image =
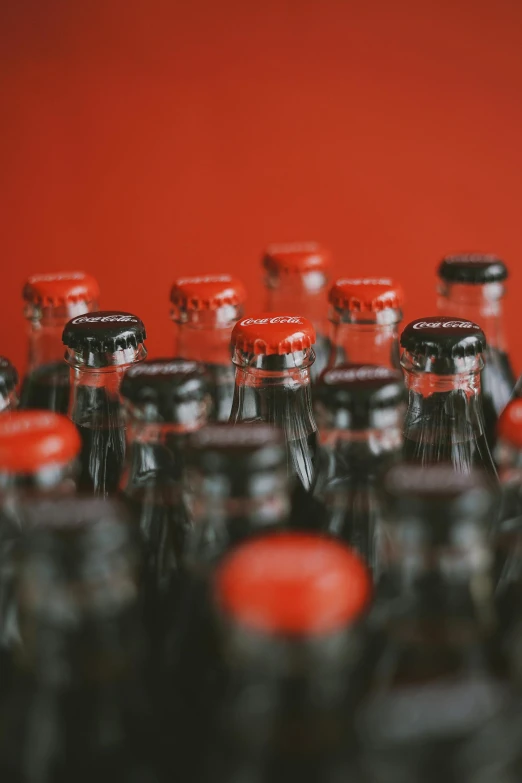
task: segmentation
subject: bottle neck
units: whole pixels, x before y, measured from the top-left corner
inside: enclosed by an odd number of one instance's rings
[[[124,423],[122,408],[120,404],[119,390],[125,371],[129,365],[116,366],[96,369],[73,366],[70,370],[70,376],[71,394],[69,406],[69,416],[77,425],[87,427],[102,427],[113,426],[122,427]]]
[[[74,493],[76,486],[77,465],[74,461],[66,464],[55,464],[43,467],[33,473],[27,474],[0,472],[0,493],[2,493],[2,507],[4,511],[13,500],[17,501],[20,496],[25,496],[50,492],[54,495]]]
[[[502,299],[504,295],[504,285],[500,283],[490,283],[479,285],[456,283],[450,283],[443,281],[439,281],[438,292],[438,310],[441,315],[453,316],[472,321],[479,324],[485,333],[488,347],[502,352],[506,350],[503,327]]]
[[[305,273],[297,272],[278,275],[270,272],[265,279],[266,291],[266,311],[271,312],[287,312],[299,314],[310,319],[320,334],[328,334],[328,302],[327,298],[328,278],[320,269]]]
[[[176,346],[175,355],[182,358],[209,364],[222,365],[230,367],[231,361],[230,337],[235,321],[228,318],[219,318],[219,309],[213,313],[199,314],[198,319],[194,318],[176,323]]]
[[[371,428],[359,430],[347,430],[341,429],[321,430],[321,446],[333,455],[337,470],[350,467],[357,472],[367,471],[369,462],[400,452],[403,444],[402,415],[396,415],[385,428]]]
[[[347,323],[340,321],[332,321],[331,328],[331,351],[328,364],[329,368],[349,362],[350,363],[370,364],[395,368],[399,366],[398,322],[382,324],[374,323]]]
[[[422,622],[430,616],[464,617],[473,618],[488,626],[495,622],[494,601],[493,560],[487,526],[483,520],[466,519],[451,521],[427,510],[425,519],[405,519],[393,522],[384,521],[379,539],[379,576],[383,578],[396,597],[402,597],[410,608],[407,616],[416,616]]]
[[[233,424],[241,422],[265,422],[282,430],[286,440],[289,470],[297,476],[306,490],[313,486],[314,474],[312,461],[317,429],[312,408],[310,367],[315,358],[312,349],[282,356],[256,356],[236,351],[234,357],[236,368],[234,395],[230,420]]]
[[[225,474],[203,475],[189,468],[184,475],[184,499],[193,522],[187,543],[185,559],[189,568],[205,571],[233,546],[254,535],[285,526],[290,512],[290,497],[286,470],[245,473],[244,469]]]
[[[28,372],[32,372],[42,366],[59,362],[62,363],[64,359],[64,347],[62,341],[62,332],[69,318],[61,318],[56,317],[43,320],[31,320],[29,323],[29,342],[28,365]]]

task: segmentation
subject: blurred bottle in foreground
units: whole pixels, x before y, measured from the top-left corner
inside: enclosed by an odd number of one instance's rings
[[[315,484],[320,456],[317,440],[317,430],[312,405],[310,369],[315,359],[314,349],[315,331],[311,322],[302,316],[284,313],[259,313],[238,321],[232,333],[233,359],[236,369],[234,398],[230,420],[232,424],[241,423],[265,422],[282,430],[286,441],[288,474],[295,479],[292,516],[297,525],[314,526],[315,506],[311,494]]]
[[[128,540],[128,528],[121,509],[112,503],[93,498],[37,503],[25,509],[27,525],[31,532],[25,542],[18,583],[18,598],[23,649],[9,694],[0,712],[0,775],[3,780],[31,783],[37,781],[86,783],[93,780],[147,783],[158,780],[153,769],[158,760],[154,747],[154,730],[141,683],[140,663],[142,640],[137,614],[136,559]]]
[[[262,261],[265,272],[265,284],[266,292],[265,307],[268,312],[288,312],[299,313],[312,322],[316,332],[316,340],[314,348],[316,360],[311,369],[311,377],[314,382],[326,366],[330,350],[328,315],[328,289],[330,260],[328,252],[316,242],[275,243],[267,247]]]
[[[18,383],[18,374],[15,368],[7,358],[0,356],[0,414],[8,412],[16,409],[18,405],[17,387]]]
[[[71,375],[71,393],[69,416],[78,428],[82,439],[81,470],[79,485],[81,490],[106,497],[117,490],[125,453],[125,425],[119,395],[120,384],[124,373],[129,366],[144,359],[147,354],[144,344],[146,336],[144,324],[137,316],[122,311],[101,311],[94,314],[76,317],[68,322],[63,331],[62,339],[66,349],[65,354]]]
[[[62,331],[65,325],[71,318],[99,309],[99,287],[97,282],[92,276],[82,272],[61,272],[57,273],[34,275],[27,280],[23,290],[23,296],[26,302],[25,314],[29,322],[29,353],[27,374],[22,385],[21,396],[21,407],[26,408],[47,409],[67,415],[69,402],[69,369],[63,359]]]
[[[329,455],[329,471],[320,477],[315,489],[325,501],[324,529],[348,543],[360,555],[370,568],[374,567],[377,524],[380,511],[377,490],[379,478],[384,468],[402,457],[402,433],[406,395],[402,373],[391,368],[368,365],[352,365],[346,364],[324,372],[315,390],[315,413],[321,436],[321,445]]]
[[[486,439],[481,396],[481,371],[484,365],[483,357],[486,346],[484,333],[475,322],[436,316],[418,319],[408,324],[401,335],[402,354],[401,359],[409,399],[404,428],[405,458],[424,466],[447,461],[458,472],[469,472],[474,468],[483,469],[492,484],[498,485],[498,477]]]
[[[20,545],[26,532],[21,507],[23,502],[31,498],[40,498],[50,495],[70,495],[74,493],[78,459],[81,443],[76,427],[64,416],[46,411],[16,411],[0,418],[0,697],[9,678],[13,645],[19,641],[19,634],[14,591]]]
[[[460,780],[457,767],[460,749],[507,706],[510,696],[507,666],[500,648],[494,596],[493,557],[490,544],[496,511],[496,496],[488,489],[482,472],[464,474],[455,472],[449,464],[425,467],[403,464],[391,467],[383,482],[386,510],[380,533],[379,564],[381,575],[377,600],[369,618],[371,637],[366,657],[373,663],[368,689],[358,710],[358,721],[366,781],[393,783]]]
[[[142,583],[145,621],[155,647],[160,645],[169,612],[180,585],[182,559],[190,522],[188,512],[182,497],[182,478],[185,464],[187,444],[190,434],[206,423],[211,406],[208,377],[203,366],[195,362],[178,359],[159,359],[137,363],[130,367],[125,374],[120,389],[125,406],[127,426],[127,447],[120,485],[122,496],[126,501],[138,526],[143,558]]]
[[[213,409],[210,415],[210,420],[227,421],[230,415],[234,388],[234,371],[231,359],[230,337],[233,326],[243,314],[246,292],[241,281],[227,274],[178,278],[173,285],[171,291],[171,318],[177,326],[177,343],[175,355],[183,359],[196,361],[204,364],[211,380],[211,395],[213,403]]]
[[[360,681],[352,676],[359,662],[363,636],[360,621],[369,603],[371,592],[370,578],[362,562],[342,543],[308,534],[288,533],[269,536],[245,544],[224,561],[217,574],[215,586],[224,664],[223,700],[215,716],[212,736],[200,781],[256,780],[260,783],[281,783],[293,780],[327,783],[354,779],[351,774],[355,751],[350,716]]]
[[[508,276],[508,271],[502,259],[492,255],[472,253],[447,256],[441,261],[438,271],[439,282],[438,289],[438,310],[441,315],[473,321],[479,324],[486,336],[487,346],[484,355],[485,364],[482,374],[482,388],[483,406],[488,444],[492,449],[495,442],[495,428],[497,419],[512,394],[515,384],[515,378],[510,362],[505,339],[502,309],[502,300],[505,293],[505,282]]]
[[[174,734],[186,736],[188,742],[201,741],[206,731],[219,671],[214,618],[212,607],[212,584],[216,567],[230,551],[243,541],[283,527],[287,524],[290,507],[289,484],[286,466],[286,451],[283,436],[279,430],[264,424],[231,426],[224,424],[214,424],[201,429],[190,437],[184,483],[186,501],[191,513],[192,528],[186,540],[183,580],[178,609],[172,613],[171,631],[166,653],[169,688],[167,695],[167,725],[175,727]]]
[[[342,364],[370,364],[395,368],[399,368],[399,354],[398,331],[402,316],[403,295],[402,288],[390,278],[372,278],[342,278],[336,281],[329,292],[332,344],[328,364],[329,368]]]

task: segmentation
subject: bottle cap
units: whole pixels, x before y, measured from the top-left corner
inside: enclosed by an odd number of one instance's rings
[[[264,312],[242,319],[236,323],[232,331],[231,342],[238,349],[244,352],[259,355],[281,355],[309,349],[315,342],[316,336],[313,324],[303,316],[279,313],[268,313]]]
[[[336,281],[329,293],[329,301],[336,310],[342,311],[345,318],[358,321],[364,320],[364,316],[374,315],[371,320],[378,316],[378,320],[383,320],[383,312],[388,311],[386,316],[390,316],[390,311],[400,311],[404,299],[401,286],[389,278],[372,278],[342,278]],[[392,320],[400,320],[400,313]]]
[[[187,277],[183,277],[176,280],[171,289],[171,303],[181,311],[191,311],[214,310],[227,305],[235,307],[243,305],[246,299],[246,290],[240,280],[227,274],[209,275]]]
[[[264,423],[240,423],[233,425],[226,423],[218,423],[205,426],[190,436],[188,446],[188,463],[207,475],[227,473],[232,477],[241,474],[241,480],[251,472],[273,470],[286,465],[286,448],[282,432],[276,428]]]
[[[133,365],[125,372],[120,389],[120,394],[132,404],[133,414],[148,421],[166,422],[182,425],[187,423],[187,414],[191,414],[190,418],[201,418],[200,409],[187,411],[187,404],[204,402],[208,398],[210,381],[203,365],[194,361],[180,359],[164,358],[141,362]]]
[[[367,569],[357,555],[340,543],[318,536],[296,533],[275,534],[247,542],[234,551],[219,568],[216,577],[217,599],[224,612],[237,623],[249,629],[263,633],[307,636],[335,632],[354,621],[367,606],[371,593],[371,583]]]
[[[0,472],[31,474],[51,465],[64,465],[75,459],[80,452],[81,442],[76,426],[66,417],[52,412],[33,410],[11,412],[0,417]]]
[[[513,445],[518,449],[522,449],[522,398],[516,398],[509,402],[502,412],[497,425],[497,433],[499,438],[509,444]]]
[[[495,255],[474,253],[463,253],[465,254],[450,255],[443,258],[439,266],[438,274],[441,279],[448,282],[467,284],[483,284],[504,281],[508,276],[508,270],[504,262]]]
[[[496,518],[497,495],[482,471],[475,469],[469,473],[457,472],[452,464],[439,463],[425,467],[416,463],[403,462],[390,467],[384,476],[381,485],[387,518],[392,518],[401,524],[413,518],[421,524],[431,522],[442,531],[444,527],[457,521],[472,520],[484,525],[493,525]]]
[[[109,352],[110,353],[131,348],[137,349],[147,336],[143,322],[135,315],[120,311],[99,311],[78,316],[70,320],[65,326],[62,337],[63,343],[70,349],[88,354]]]
[[[469,371],[471,365],[476,364],[477,358],[481,358],[486,346],[485,334],[476,323],[454,317],[431,316],[418,319],[409,323],[402,332],[400,344],[409,354],[414,369],[439,374],[451,374]],[[403,354],[400,364],[407,369],[411,369]]]
[[[8,396],[16,387],[18,383],[18,374],[15,368],[7,358],[0,356],[0,396]]]
[[[272,244],[267,247],[262,260],[263,266],[268,272],[285,273],[305,273],[313,271],[325,271],[329,269],[330,259],[328,252],[316,242],[296,242],[294,243],[284,243]]]
[[[334,414],[336,423],[343,423],[343,429],[364,429],[372,427],[379,427],[379,416],[375,417],[374,413],[386,409],[396,409],[406,400],[406,392],[402,372],[389,368],[375,365],[353,364],[344,364],[322,373],[315,391],[316,400],[327,411]],[[383,427],[390,423],[387,418],[382,421]]]
[[[94,277],[83,272],[77,271],[75,272],[61,272],[45,274],[39,274],[29,277],[23,288],[23,297],[27,302],[44,307],[56,307],[81,302],[90,303],[99,300],[99,285]]]

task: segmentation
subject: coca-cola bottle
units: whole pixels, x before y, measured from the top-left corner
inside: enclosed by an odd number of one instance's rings
[[[375,548],[380,505],[377,490],[378,481],[383,469],[402,457],[402,433],[406,396],[402,374],[399,370],[371,365],[347,365],[338,366],[323,373],[316,389],[315,400],[316,419],[321,435],[321,444],[329,456],[329,469],[315,487],[325,502],[324,529],[348,543],[373,570],[375,560]]]
[[[25,526],[21,510],[21,503],[30,498],[61,494],[71,495],[75,490],[76,462],[80,451],[81,443],[76,427],[64,416],[46,411],[15,411],[0,418],[0,699],[9,674],[12,648],[19,636],[14,593],[14,585],[18,559],[19,548],[25,534]]]
[[[272,244],[266,248],[262,261],[265,272],[265,284],[266,292],[265,307],[268,312],[294,312],[302,314],[312,322],[316,331],[316,342],[314,348],[316,360],[311,369],[312,380],[315,381],[326,366],[330,350],[328,315],[328,291],[330,260],[328,252],[316,242],[297,242],[291,243]]]
[[[497,502],[481,472],[457,473],[450,464],[427,467],[411,464],[392,466],[382,483],[387,507],[381,527],[379,556],[382,579],[379,596],[368,619],[369,636],[365,659],[369,664],[369,673],[364,695],[357,710],[356,722],[360,735],[363,772],[368,783],[459,781],[460,750],[508,704],[510,692],[506,664],[497,636],[497,620],[494,597],[493,556],[490,546]]]
[[[208,377],[203,366],[195,362],[178,359],[157,359],[132,365],[124,375],[120,390],[125,405],[127,425],[127,450],[120,483],[121,492],[131,510],[138,527],[143,557],[142,591],[145,621],[155,648],[160,643],[167,617],[168,609],[179,590],[181,562],[190,520],[182,495],[182,480],[189,434],[206,423],[208,413],[211,408]]]
[[[204,732],[211,701],[209,694],[213,693],[219,676],[217,646],[211,596],[214,573],[217,565],[230,551],[243,541],[286,526],[290,509],[289,485],[286,467],[286,451],[282,432],[265,424],[239,424],[234,427],[220,423],[203,427],[190,437],[187,451],[184,484],[186,501],[191,513],[192,526],[185,543],[183,580],[178,609],[173,616],[165,657],[170,687],[167,693],[167,724],[177,726],[176,734],[201,737]]]
[[[29,323],[29,350],[27,374],[22,385],[21,396],[21,406],[25,408],[47,409],[67,414],[69,402],[69,370],[63,359],[62,331],[65,325],[70,319],[92,311],[98,311],[99,287],[97,281],[90,275],[83,272],[62,272],[56,273],[34,275],[27,280],[23,290],[23,296],[25,300],[25,314]]]
[[[495,441],[495,427],[498,416],[511,396],[515,385],[515,378],[507,351],[503,327],[502,304],[508,271],[503,261],[496,256],[484,254],[471,253],[448,256],[441,261],[438,271],[439,280],[438,289],[438,309],[440,314],[476,322],[480,325],[486,336],[487,346],[484,355],[485,364],[482,374],[482,388],[483,406],[488,444],[492,449]]]
[[[217,573],[215,588],[224,670],[222,702],[216,711],[211,739],[200,781],[256,780],[260,783],[280,783],[299,780],[309,783],[330,783],[341,780],[353,780],[354,746],[350,712],[361,680],[352,675],[359,661],[363,638],[361,619],[371,596],[370,578],[362,562],[342,543],[309,534],[286,533],[266,537],[244,544],[225,560]]]
[[[409,403],[404,426],[404,445],[406,458],[423,466],[448,461],[457,471],[468,472],[474,467],[483,468],[493,484],[498,485],[498,477],[486,439],[481,396],[481,371],[484,365],[483,356],[486,345],[484,333],[476,323],[455,318],[435,316],[415,320],[407,325],[401,335],[402,356],[401,360],[409,396]]]
[[[175,354],[178,357],[199,362],[205,365],[211,381],[211,395],[213,402],[213,409],[210,415],[210,420],[227,421],[230,415],[234,388],[234,372],[231,360],[230,333],[237,320],[242,316],[246,293],[241,281],[227,274],[179,278],[173,285],[171,291],[171,316],[177,327],[177,343]]]
[[[8,696],[0,712],[0,778],[15,783],[112,781],[150,783],[159,779],[154,769],[159,760],[154,745],[154,726],[141,680],[142,634],[137,614],[136,555],[128,540],[128,527],[121,510],[111,502],[93,498],[39,503],[24,509],[31,534],[25,542],[18,583],[18,599],[23,649]]]
[[[264,422],[280,428],[284,433],[287,451],[287,470],[296,480],[293,501],[292,519],[298,524],[313,526],[316,509],[311,494],[315,484],[318,467],[317,429],[312,408],[310,368],[315,358],[314,349],[315,331],[311,322],[302,316],[284,313],[261,313],[239,320],[232,332],[233,360],[236,367],[235,388],[230,423],[243,423]]]
[[[18,383],[18,374],[15,368],[6,357],[0,356],[0,414],[16,409],[18,405],[17,387]]]
[[[370,364],[389,367],[399,368],[399,354],[398,331],[402,316],[403,294],[401,286],[389,278],[340,278],[331,288],[329,294],[332,345],[328,362],[329,368],[345,363]]]
[[[507,637],[520,627],[522,630],[522,614],[520,610],[522,594],[522,399],[517,398],[510,401],[503,411],[498,421],[497,432],[496,456],[502,492],[502,511],[500,524],[495,532],[497,580],[497,595],[502,621],[503,632]]]
[[[101,311],[91,315],[85,315],[74,318],[67,323],[63,331],[62,340],[66,347],[65,359],[70,367],[71,379],[71,395],[68,415],[77,426],[82,439],[82,467],[78,486],[83,491],[105,496],[117,490],[125,453],[125,425],[119,395],[119,387],[125,371],[133,364],[144,359],[147,355],[144,343],[146,335],[144,324],[137,316],[122,311]]]

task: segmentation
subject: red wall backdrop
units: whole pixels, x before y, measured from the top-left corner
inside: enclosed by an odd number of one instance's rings
[[[141,315],[149,327],[151,354],[168,353],[172,341],[167,306],[170,282],[180,273],[233,271],[249,285],[251,307],[261,305],[259,254],[266,242],[316,238],[332,248],[338,273],[390,273],[404,280],[408,301],[406,317],[432,314],[435,264],[441,255],[454,250],[483,249],[503,254],[512,269],[511,295],[505,304],[514,363],[521,369],[520,295],[522,291],[521,173],[522,169],[522,4],[517,0],[408,0],[356,2],[351,0],[155,0],[5,0],[0,9],[0,157],[0,250],[1,254],[0,349],[23,367],[25,338],[20,296],[23,280],[30,272],[82,268],[100,279],[103,306],[128,309]]]

